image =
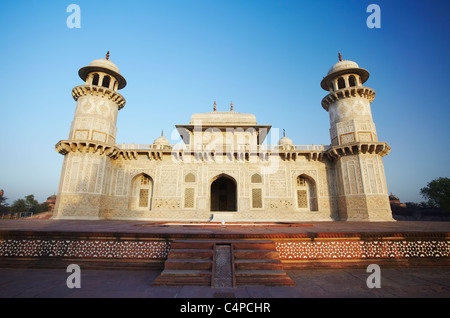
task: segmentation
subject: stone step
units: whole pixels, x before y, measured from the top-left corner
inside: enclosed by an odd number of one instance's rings
[[[171,269],[177,269],[198,270],[211,270],[212,268],[212,261],[209,259],[184,259],[174,258],[170,258],[165,261],[164,269],[170,270]]]
[[[189,240],[183,241],[178,240],[171,243],[171,249],[211,249],[211,251],[214,247],[214,242],[208,241],[197,241],[191,240],[193,241],[187,241]]]
[[[212,259],[214,252],[213,250],[205,249],[171,249],[168,254],[168,259]]]
[[[274,259],[235,259],[234,263],[235,265],[235,270],[259,270],[257,269],[266,270],[283,270],[283,265],[280,260]]]
[[[242,242],[238,242],[233,244],[235,250],[250,250],[248,249],[255,250],[272,250],[276,251],[276,247],[273,241],[243,241]]]
[[[194,286],[211,286],[211,275],[197,271],[195,273],[192,271],[173,271],[164,273],[164,272],[151,284],[154,286],[189,286],[187,285]]]
[[[263,250],[265,249],[259,250],[247,249],[243,249],[241,250],[234,250],[233,254],[234,252],[235,259],[279,259],[279,254],[277,251],[271,250]]]
[[[160,274],[163,276],[170,276],[168,275],[177,276],[186,276],[184,277],[193,276],[206,276],[211,277],[211,271],[205,270],[174,270],[170,269],[166,270],[166,269]]]
[[[241,276],[267,276],[282,275],[286,275],[286,272],[283,270],[236,270],[235,273],[236,277]]]
[[[278,286],[294,286],[295,284],[292,280],[286,273],[284,270],[236,270],[235,273],[235,277],[236,285],[240,286],[245,285],[255,285]]]

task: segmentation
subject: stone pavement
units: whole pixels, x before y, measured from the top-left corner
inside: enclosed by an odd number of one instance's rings
[[[159,271],[135,271],[85,270],[81,269],[81,288],[67,288],[66,281],[70,274],[64,269],[22,269],[0,268],[0,298],[186,298],[190,299],[199,298],[265,298],[346,298],[350,297],[375,298],[450,298],[450,268],[381,268],[381,288],[368,289],[366,281],[370,274],[363,269],[298,270],[287,272],[296,283],[295,287],[259,286],[250,286],[235,288],[215,288],[195,286],[167,287],[149,285],[158,275]]]
[[[314,233],[373,232],[450,232],[450,222],[399,221],[395,222],[347,222],[343,221],[325,222],[275,222],[269,226],[264,226],[264,223],[236,225],[229,223],[224,225],[208,223],[181,223],[123,220],[60,220],[21,219],[17,220],[0,220],[0,232],[17,231],[62,232],[110,233],[157,234],[201,234],[205,235],[214,234],[252,234],[261,235]]]

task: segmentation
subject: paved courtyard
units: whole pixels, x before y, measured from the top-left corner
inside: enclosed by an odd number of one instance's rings
[[[151,286],[151,282],[159,275],[160,271],[98,270],[89,270],[81,268],[81,288],[67,288],[66,281],[70,274],[65,269],[7,268],[0,268],[0,298],[96,298],[100,297],[117,298],[164,298],[181,299],[232,297],[239,299],[250,298],[254,299],[307,298],[345,298],[352,297],[375,298],[450,298],[450,268],[381,268],[381,288],[368,288],[366,282],[370,274],[364,268],[348,269],[287,270],[287,274],[295,281],[296,286],[291,287],[252,286],[223,289],[193,286],[169,287]],[[450,222],[336,222],[303,223],[298,226],[258,226],[216,227],[181,225],[155,224],[150,222],[118,221],[91,222],[87,221],[60,221],[48,220],[18,221],[0,220],[0,229],[3,233],[28,231],[35,232],[76,232],[105,233],[176,234],[265,234],[269,235],[278,234],[360,232],[449,232]]]
[[[81,270],[81,288],[67,288],[66,281],[70,274],[64,269],[20,269],[2,268],[0,272],[0,298],[88,298],[94,297],[147,298],[212,298],[216,297],[257,298],[339,298],[353,297],[374,298],[382,297],[393,298],[414,298],[419,297],[450,298],[450,268],[411,268],[381,269],[381,288],[368,289],[366,281],[370,274],[363,269],[300,270],[287,271],[291,278],[296,282],[296,286],[290,287],[251,286],[225,289],[194,286],[172,287],[158,287],[149,285],[158,275],[159,271],[135,271]]]
[[[399,221],[395,222],[347,222],[343,221],[325,222],[290,222],[257,223],[253,224],[249,223],[235,224],[227,222],[223,225],[211,223],[185,222],[161,222],[125,220],[103,220],[99,221],[85,220],[19,219],[20,220],[0,220],[0,232],[18,231],[54,232],[112,233],[132,233],[145,235],[162,234],[169,235],[173,234],[204,235],[217,234],[238,235],[245,234],[266,235],[314,233],[368,233],[391,232],[450,232],[450,222]]]

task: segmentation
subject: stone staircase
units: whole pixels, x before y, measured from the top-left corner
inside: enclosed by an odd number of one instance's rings
[[[295,285],[291,278],[287,275],[279,258],[279,254],[273,241],[242,241],[233,244],[235,285],[237,286],[250,285],[283,286],[291,286]]]
[[[165,262],[163,271],[152,284],[155,286],[175,286],[186,285],[207,286],[211,285],[213,261],[214,259],[214,250],[215,246],[214,242],[182,241],[173,241],[166,261]]]
[[[187,285],[221,287],[232,287],[252,285],[291,286],[295,284],[286,273],[280,260],[273,241],[264,240],[260,241],[208,241],[186,240],[174,240],[172,244],[162,272],[151,285],[158,286],[183,286]]]

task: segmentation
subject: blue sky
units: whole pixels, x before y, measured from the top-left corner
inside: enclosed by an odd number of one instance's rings
[[[120,92],[128,102],[119,113],[117,143],[152,143],[163,130],[169,139],[175,124],[188,124],[191,114],[211,111],[215,99],[219,110],[228,110],[232,99],[235,111],[255,114],[258,124],[268,124],[275,128],[284,129],[295,144],[329,144],[329,115],[321,106],[321,100],[327,93],[320,88],[320,82],[330,67],[338,61],[338,50],[344,59],[353,60],[371,73],[367,85],[377,92],[371,108],[379,139],[388,143],[393,149],[384,161],[389,191],[399,196],[402,201],[421,201],[419,190],[436,177],[450,177],[448,141],[450,106],[447,96],[449,87],[450,55],[450,1],[334,1],[217,0],[117,1],[0,1],[0,56],[2,63],[0,81],[0,134],[1,138],[0,185],[10,203],[31,193],[41,202],[57,191],[63,158],[53,147],[60,139],[67,139],[76,104],[71,95],[72,87],[83,84],[77,71],[95,59],[104,58],[107,50],[129,84]],[[366,26],[367,6],[372,3],[379,4],[381,11],[381,29],[371,29]],[[69,29],[66,24],[67,8],[73,2],[81,7],[81,29]]]

